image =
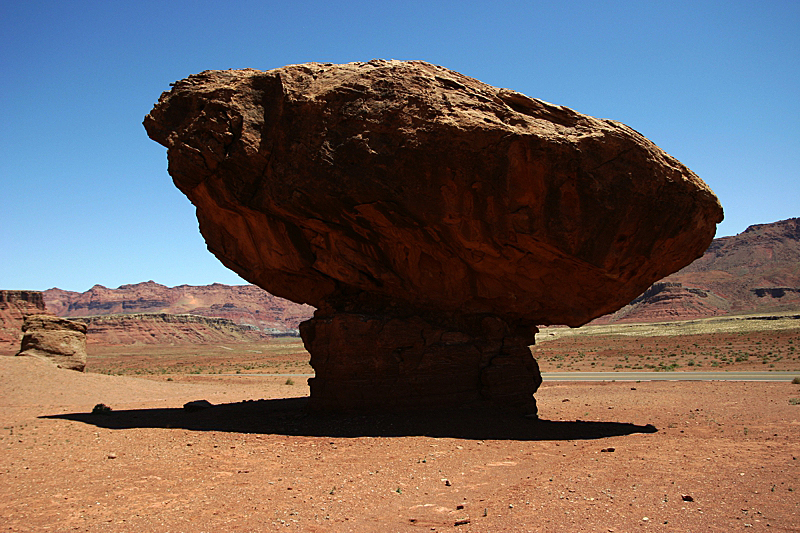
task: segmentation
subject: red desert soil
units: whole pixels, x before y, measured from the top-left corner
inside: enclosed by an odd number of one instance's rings
[[[67,371],[30,358],[0,357],[0,450],[0,527],[2,531],[241,532],[271,531],[354,532],[425,531],[489,532],[508,531],[574,532],[679,531],[800,531],[800,407],[791,400],[800,397],[800,386],[789,383],[687,382],[545,383],[537,394],[542,421],[479,412],[419,413],[412,415],[333,416],[307,415],[302,409],[308,389],[303,378],[288,386],[286,376],[238,376],[178,374],[147,379]],[[181,409],[185,401],[208,399],[216,407],[192,412]],[[94,405],[102,402],[114,408],[109,415],[90,414]]]

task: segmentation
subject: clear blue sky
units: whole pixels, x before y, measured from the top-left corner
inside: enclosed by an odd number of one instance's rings
[[[96,283],[111,287],[153,279],[165,285],[244,282],[206,251],[190,202],[170,183],[164,148],[149,140],[140,122],[170,83],[202,70],[252,67],[264,70],[309,61],[344,63],[375,58],[421,59],[448,67],[496,86],[506,87],[598,117],[617,119],[636,129],[698,173],[719,196],[727,214],[716,235],[736,235],[749,225],[800,216],[800,7],[799,1],[514,1],[296,2],[276,1],[213,2],[149,1],[25,1],[5,1],[0,8],[0,199],[0,288],[41,290],[54,287],[83,292]]]

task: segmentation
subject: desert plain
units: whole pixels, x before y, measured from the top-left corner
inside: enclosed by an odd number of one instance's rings
[[[664,371],[676,376],[695,370],[779,372],[784,381],[661,381],[545,382],[537,393],[539,421],[487,411],[456,410],[342,415],[310,413],[306,411],[308,358],[298,338],[278,338],[268,342],[170,346],[90,346],[86,374],[62,369],[31,358],[0,357],[0,531],[218,532],[237,531],[381,532],[450,531],[465,532],[800,531],[800,386],[789,381],[795,372],[800,377],[800,321],[791,314],[776,318],[676,325],[542,330],[532,351],[544,371]],[[190,411],[183,404],[204,399],[214,406]],[[91,413],[102,402],[111,412]]]

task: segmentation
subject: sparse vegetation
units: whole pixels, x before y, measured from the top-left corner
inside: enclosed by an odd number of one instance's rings
[[[92,414],[99,415],[108,415],[112,412],[112,408],[102,403],[99,403],[94,406],[92,410]]]
[[[800,357],[795,353],[796,340],[800,339],[800,320],[786,316],[768,320],[743,320],[739,317],[720,318],[676,323],[589,326],[575,329],[551,328],[537,335],[537,344],[531,348],[543,371],[587,371],[604,367],[619,371],[695,371],[709,368],[725,371],[751,371],[758,370],[791,371],[800,370]],[[587,360],[586,354],[591,354],[591,361]]]
[[[309,355],[305,350],[301,340],[294,338],[280,338],[265,342],[237,344],[235,350],[214,345],[175,345],[90,346],[86,371],[114,375],[132,375],[161,380],[175,380],[179,376],[190,376],[236,374],[312,374],[313,370],[309,364]]]

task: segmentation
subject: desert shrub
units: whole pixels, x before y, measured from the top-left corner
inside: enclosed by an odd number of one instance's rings
[[[294,385],[294,381],[290,378],[287,378],[286,382],[284,383],[287,385]]]
[[[792,384],[800,384],[800,376],[796,376],[798,377],[794,377],[792,381]]]
[[[102,403],[100,403],[95,405],[92,411],[92,414],[107,415],[111,413],[112,409],[112,408]]]

